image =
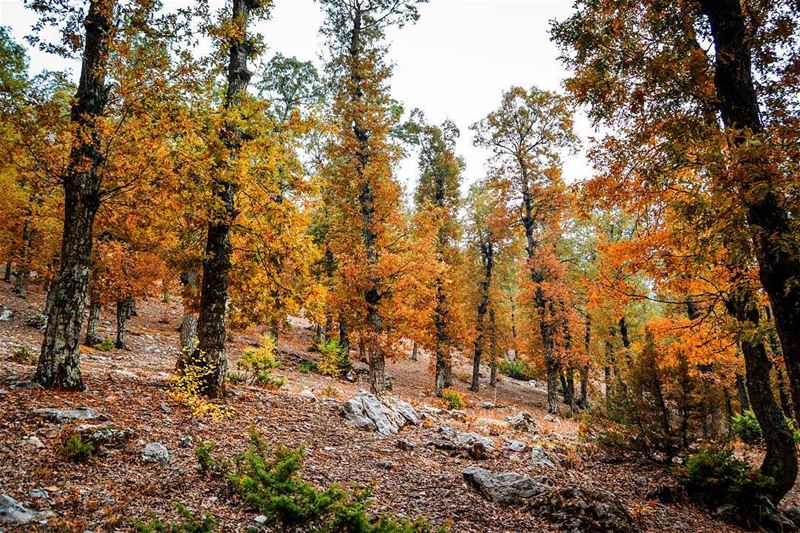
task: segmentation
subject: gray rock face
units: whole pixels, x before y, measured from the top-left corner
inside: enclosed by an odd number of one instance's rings
[[[124,429],[118,428],[110,424],[97,425],[83,424],[76,429],[76,432],[82,435],[84,439],[97,446],[108,446],[113,447],[122,445],[133,436],[133,432],[129,429]]]
[[[0,523],[17,524],[26,524],[38,520],[43,520],[53,515],[51,512],[39,512],[28,509],[15,499],[5,494],[0,494]]]
[[[482,468],[473,466],[465,469],[462,474],[465,483],[489,500],[506,505],[515,504],[542,494],[550,490],[549,481],[545,478],[534,479],[529,476],[511,472],[507,472],[499,474],[494,474]]]
[[[531,500],[527,508],[536,513],[559,525],[559,530],[570,533],[631,533],[635,531],[633,519],[619,499],[613,494],[605,490],[589,487],[567,487],[548,491]]]
[[[157,462],[163,464],[169,463],[169,453],[167,449],[163,444],[155,442],[156,443],[150,443],[145,446],[141,454],[142,460],[146,462]]]
[[[9,308],[6,308],[1,305],[0,306],[0,321],[6,321],[10,320],[13,315],[13,310]]]
[[[370,393],[363,392],[343,403],[340,409],[340,414],[346,419],[352,422],[357,426],[379,432],[384,435],[392,435],[397,433],[404,425],[409,424],[415,425],[419,423],[419,418],[415,410],[408,404],[396,398],[387,397],[381,399]]]
[[[530,432],[538,432],[538,426],[532,416],[528,412],[521,411],[515,415],[506,417],[505,420],[511,427],[519,431]]]
[[[105,418],[101,414],[89,408],[81,407],[82,408],[70,409],[46,408],[34,410],[34,413],[42,415],[57,423],[63,423],[78,420],[91,420]]]
[[[556,453],[547,449],[540,445],[531,446],[531,460],[534,466],[554,469],[561,464],[561,459]]]
[[[442,414],[442,410],[438,408],[430,406],[424,406],[419,409],[419,415],[421,419],[430,418],[434,418]]]
[[[514,452],[523,452],[527,449],[527,445],[521,441],[513,440],[506,440],[504,443],[504,449]]]

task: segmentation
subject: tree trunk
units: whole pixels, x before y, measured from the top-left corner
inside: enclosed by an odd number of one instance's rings
[[[97,331],[100,320],[101,306],[94,295],[90,295],[90,299],[89,314],[85,337],[85,344],[88,346],[93,346],[102,342],[102,339],[98,336]]]
[[[580,388],[580,408],[585,409],[589,408],[588,397],[589,366],[588,363],[582,366],[579,376]]]
[[[413,361],[418,361],[418,345],[415,340],[412,344],[411,359]]]
[[[226,345],[227,338],[225,321],[228,296],[228,279],[231,266],[232,247],[230,234],[232,225],[236,217],[235,197],[238,186],[235,180],[228,177],[219,177],[214,181],[215,195],[223,211],[209,223],[203,270],[197,331],[199,344],[192,358],[209,371],[201,387],[201,393],[218,398],[224,395],[227,370]],[[253,50],[252,44],[247,37],[247,28],[250,11],[258,6],[256,0],[233,0],[231,20],[240,30],[237,35],[230,37],[230,47],[227,77],[227,88],[224,106],[226,110],[236,107],[241,102],[252,74],[248,69],[247,62]],[[221,136],[229,155],[228,169],[219,169],[232,171],[239,154],[244,135],[240,127],[232,124],[225,124]]]
[[[434,316],[435,336],[435,396],[440,397],[444,389],[450,385],[451,364],[448,339],[446,328],[447,313],[446,308],[446,298],[443,285],[445,281],[438,277],[436,283],[437,287],[436,292],[437,296]]]
[[[30,275],[31,265],[31,249],[33,237],[33,230],[31,226],[31,221],[29,215],[24,222],[23,227],[19,253],[18,267],[12,291],[22,298],[27,298],[27,281]]]
[[[777,385],[781,407],[782,410],[787,418],[794,418],[794,414],[791,408],[788,395],[786,390],[784,374],[782,370],[779,366],[775,365],[774,366],[776,373]]]
[[[197,345],[197,318],[190,313],[186,313],[181,323],[179,335],[179,347],[180,351],[176,363],[176,370],[181,373],[186,363],[186,358],[192,354]]]
[[[131,308],[133,305],[133,298],[127,297],[116,301],[116,318],[117,324],[115,346],[119,349],[128,349],[125,342],[126,326],[127,321],[131,314]]]
[[[746,411],[751,410],[750,403],[745,385],[744,379],[742,375],[737,373],[735,377],[736,377],[736,387],[740,404],[740,413],[744,413]]]
[[[490,307],[489,311],[490,331],[489,329],[490,339],[490,387],[496,387],[497,365],[498,352],[497,339],[497,332],[494,307]]]
[[[50,290],[52,300],[39,361],[34,380],[45,387],[73,390],[83,390],[84,386],[80,370],[79,340],[89,276],[93,225],[100,202],[100,178],[97,171],[103,160],[99,134],[96,129],[96,119],[103,114],[107,99],[105,80],[110,43],[113,37],[112,21],[116,0],[91,0],[84,25],[86,31],[81,74],[76,97],[71,110],[71,120],[79,129],[63,180],[64,194],[64,223],[60,258],[61,266],[58,278]]]
[[[800,282],[800,247],[795,224],[795,218],[788,209],[792,202],[776,185],[784,180],[777,174],[780,168],[764,156],[750,155],[742,165],[740,178],[731,181],[739,187],[737,197],[744,201],[747,212],[747,221],[758,264],[761,284],[769,298],[780,340],[796,416],[800,421]],[[748,141],[743,132],[748,130],[757,135],[763,133],[756,90],[752,75],[750,43],[740,0],[701,0],[702,8],[710,24],[715,50],[715,85],[720,114],[725,127],[735,133],[734,145],[738,147]]]
[[[764,343],[754,342],[746,335],[742,335],[739,341],[744,358],[747,377],[746,382],[754,413],[760,425],[766,448],[766,454],[761,466],[761,472],[775,480],[775,485],[770,492],[776,505],[793,486],[797,475],[798,468],[796,447],[793,436],[781,411],[775,400],[770,385],[770,362]],[[755,304],[755,298],[747,286],[741,286],[733,290],[726,304],[730,314],[743,325],[758,326],[760,317]]]
[[[3,280],[6,282],[10,282],[11,281],[12,269],[12,262],[9,258],[5,265],[5,268]]]
[[[494,246],[490,243],[481,243],[480,248],[484,269],[484,278],[481,283],[481,298],[477,308],[476,331],[476,336],[474,348],[472,380],[470,390],[477,392],[479,391],[479,381],[480,363],[482,355],[482,348],[484,337],[484,318],[488,308],[494,260]]]

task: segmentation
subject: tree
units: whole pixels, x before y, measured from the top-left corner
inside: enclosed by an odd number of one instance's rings
[[[385,63],[386,50],[382,42],[387,28],[416,20],[418,0],[322,0],[326,21],[322,31],[328,40],[330,51],[328,70],[334,92],[332,113],[335,131],[327,150],[329,163],[326,172],[335,200],[334,246],[345,289],[351,296],[349,304],[355,312],[353,317],[365,347],[370,367],[370,389],[380,395],[386,390],[385,359],[387,325],[385,321],[392,283],[404,269],[394,253],[397,242],[395,231],[403,226],[399,223],[400,188],[392,176],[392,165],[399,157],[399,148],[391,142],[392,128],[397,119],[386,85],[391,70]]]
[[[225,98],[223,104],[225,118],[219,137],[222,145],[217,160],[216,175],[213,180],[214,196],[214,209],[208,228],[203,268],[197,329],[198,345],[192,357],[209,370],[200,389],[203,394],[211,396],[224,396],[227,370],[226,347],[227,334],[225,322],[232,251],[231,240],[231,228],[237,216],[236,195],[238,187],[238,174],[241,166],[240,155],[245,138],[245,130],[242,124],[242,106],[247,98],[246,89],[252,75],[246,64],[258,50],[257,43],[248,33],[248,25],[252,18],[268,15],[269,3],[258,0],[234,0],[228,21],[220,27],[224,49],[228,52]]]
[[[530,280],[534,286],[533,305],[537,312],[548,383],[548,410],[557,412],[557,385],[558,363],[555,352],[556,323],[555,316],[558,303],[549,299],[543,283],[550,281],[545,278],[549,266],[547,262],[537,261],[537,253],[549,254],[539,239],[542,230],[546,229],[551,242],[544,245],[553,247],[557,221],[552,220],[559,213],[563,186],[560,175],[560,151],[574,146],[577,141],[572,129],[572,118],[566,99],[554,93],[533,88],[529,91],[515,86],[503,94],[501,106],[471,128],[475,131],[475,145],[489,148],[492,152],[498,178],[498,188],[514,206],[525,234]]]
[[[454,268],[459,260],[459,250],[457,244],[460,238],[460,226],[457,215],[460,204],[460,180],[464,165],[463,160],[455,154],[455,143],[459,135],[457,127],[451,121],[446,121],[440,126],[428,125],[421,113],[414,113],[408,128],[414,141],[420,148],[419,163],[420,176],[415,193],[417,216],[426,219],[424,223],[426,230],[423,238],[434,239],[432,249],[434,257],[429,258],[436,273],[433,280],[434,306],[431,325],[433,343],[430,347],[425,342],[424,347],[431,349],[435,357],[435,395],[440,396],[445,388],[451,385],[451,367],[450,352],[454,337],[453,331],[459,322],[457,303],[453,295],[456,285]]]

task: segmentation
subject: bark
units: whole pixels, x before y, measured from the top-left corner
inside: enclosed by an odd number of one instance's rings
[[[778,168],[764,157],[752,156],[743,165],[741,178],[734,181],[739,186],[738,197],[744,201],[748,226],[759,268],[759,278],[770,302],[789,380],[796,418],[800,419],[800,282],[800,247],[793,217],[787,208],[791,203],[777,185],[781,180]],[[710,24],[715,51],[715,84],[720,114],[725,127],[737,133],[733,143],[740,145],[746,142],[745,131],[760,135],[764,130],[760,115],[757,95],[752,73],[750,44],[740,0],[701,0],[701,7]]]
[[[480,244],[481,257],[483,258],[484,276],[480,286],[481,296],[477,309],[476,332],[476,336],[474,348],[472,380],[470,390],[477,392],[479,391],[479,375],[484,337],[484,320],[489,304],[489,299],[494,263],[494,248],[491,242]]]
[[[760,425],[766,449],[766,453],[760,469],[763,474],[771,477],[776,481],[771,491],[772,500],[777,504],[794,485],[798,469],[796,445],[785,418],[774,398],[770,385],[770,362],[765,345],[760,342],[755,342],[745,335],[739,341],[745,362],[747,388],[752,404],[753,411]],[[742,324],[750,324],[757,327],[760,319],[758,310],[755,305],[755,298],[748,287],[737,287],[726,302],[729,313]]]
[[[89,276],[93,225],[100,202],[100,177],[97,171],[103,161],[99,136],[95,126],[96,119],[103,114],[108,99],[105,85],[106,67],[112,34],[112,21],[116,0],[91,0],[84,24],[86,32],[78,90],[71,111],[71,120],[80,131],[72,148],[63,181],[64,193],[64,222],[60,257],[61,266],[57,281],[50,289],[48,298],[52,298],[38,366],[34,380],[45,387],[73,390],[84,390],[80,367],[79,340]]]
[[[12,291],[22,298],[27,298],[27,281],[30,277],[31,263],[31,250],[34,233],[29,215],[23,223],[22,236],[20,244],[18,266]]]
[[[411,358],[412,361],[418,361],[418,345],[415,340],[412,345]]]
[[[745,385],[744,379],[742,375],[737,373],[736,376],[736,387],[740,405],[740,413],[744,413],[744,411],[752,410],[751,409],[750,403]]]
[[[89,314],[85,337],[85,345],[89,346],[93,346],[102,342],[102,339],[98,336],[97,331],[100,320],[101,306],[94,295],[90,295],[90,299]]]
[[[497,378],[497,361],[498,355],[497,336],[497,332],[494,308],[490,308],[489,313],[490,328],[489,332],[490,338],[490,386],[495,387]]]
[[[186,357],[192,354],[197,344],[197,318],[190,313],[186,313],[181,323],[179,333],[179,346],[180,352],[176,364],[176,369],[179,373],[183,369],[186,363]]]
[[[10,259],[5,263],[5,268],[3,280],[6,282],[10,282],[11,281],[12,269],[12,263]]]
[[[200,303],[197,331],[199,344],[192,358],[210,370],[201,387],[201,392],[207,396],[220,397],[224,395],[227,370],[226,345],[227,336],[225,323],[232,250],[230,231],[236,217],[235,199],[237,183],[229,178],[217,178],[214,184],[216,198],[223,211],[209,223],[203,268]],[[247,62],[253,48],[247,37],[247,25],[251,10],[257,7],[256,0],[233,0],[232,21],[240,26],[241,35],[231,39],[227,75],[227,91],[224,105],[226,109],[231,109],[240,103],[252,74],[248,69]],[[221,134],[222,138],[229,155],[229,163],[232,167],[239,156],[244,134],[239,127],[226,123]]]
[[[125,342],[126,328],[127,321],[131,315],[131,309],[134,302],[132,298],[128,297],[116,301],[116,318],[117,324],[115,346],[119,349],[128,349]]]
[[[446,330],[447,311],[446,308],[447,304],[443,284],[444,280],[437,278],[436,303],[434,315],[435,337],[435,395],[440,397],[445,387],[451,386],[450,379],[451,370],[450,365],[449,342]]]
[[[631,344],[629,338],[628,334],[628,330],[626,320],[624,316],[622,316],[619,321],[618,325],[623,346],[623,351],[626,363],[630,367],[632,363],[630,349]]]
[[[579,373],[580,391],[580,398],[578,401],[579,406],[583,409],[588,408],[588,388],[589,366],[589,359],[591,343],[591,318],[588,312],[585,316],[585,322],[584,345],[586,362],[582,366]]]

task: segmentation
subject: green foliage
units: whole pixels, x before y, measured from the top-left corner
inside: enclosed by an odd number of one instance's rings
[[[465,404],[462,395],[457,390],[448,388],[443,390],[442,393],[441,400],[444,402],[448,409],[454,410],[463,408]]]
[[[500,372],[514,379],[521,380],[527,380],[532,379],[532,374],[528,364],[520,359],[510,360],[505,359],[500,362],[499,367]]]
[[[321,355],[320,363],[317,365],[319,370],[322,374],[338,378],[350,370],[351,366],[346,348],[341,345],[336,339],[330,339],[320,343],[317,347]]]
[[[219,531],[217,519],[209,513],[204,513],[200,515],[196,515],[181,504],[176,502],[175,506],[181,518],[179,522],[166,522],[160,518],[156,517],[154,513],[150,512],[150,520],[146,522],[140,521],[135,521],[135,526],[140,533],[212,533]]]
[[[227,379],[232,383],[237,384],[246,382],[246,377],[243,373],[235,371],[230,371],[227,375]]]
[[[235,472],[229,476],[229,481],[247,504],[267,516],[269,525],[278,527],[284,531],[312,531],[324,533],[427,533],[433,530],[425,520],[412,521],[384,516],[373,518],[367,512],[369,492],[362,489],[346,489],[334,484],[325,489],[320,489],[299,477],[298,473],[302,469],[304,450],[300,448],[293,450],[280,447],[271,452],[258,434],[253,431],[249,449],[237,458]]]
[[[755,444],[761,441],[762,436],[760,426],[752,410],[746,410],[741,414],[735,415],[731,421],[731,427],[735,435],[743,442],[749,444]]]
[[[62,453],[70,460],[77,462],[87,462],[92,459],[95,451],[94,445],[90,442],[83,440],[81,436],[76,434],[69,437],[68,439],[62,448]]]
[[[690,494],[712,508],[722,505],[731,505],[727,518],[745,525],[751,525],[759,523],[762,510],[770,503],[767,496],[774,483],[774,479],[761,475],[760,471],[753,469],[747,462],[734,458],[731,448],[702,447],[697,454],[689,458],[684,468],[678,472],[678,476]]]
[[[298,371],[304,374],[308,374],[317,370],[317,366],[314,362],[305,360],[298,365]]]
[[[106,352],[113,350],[115,348],[115,344],[113,340],[109,338],[106,338],[100,343],[94,345],[93,348],[99,351]]]
[[[25,346],[22,346],[13,351],[13,360],[19,363],[26,364],[32,363],[36,361],[35,355]]]
[[[236,365],[245,373],[245,380],[251,383],[265,385],[271,388],[279,388],[284,385],[285,377],[277,377],[273,375],[273,371],[280,367],[280,363],[275,359],[275,341],[270,335],[264,335],[261,340],[262,346],[254,350],[247,350],[243,353],[242,358]]]
[[[197,437],[195,451],[195,456],[199,464],[200,472],[204,475],[206,475],[215,468],[216,462],[213,457],[212,454],[216,447],[216,443],[209,441],[205,441]]]
[[[736,415],[732,418],[731,423],[732,430],[739,440],[747,444],[759,444],[762,440],[762,435],[759,423],[752,410],[745,410],[742,414]],[[793,436],[795,443],[800,443],[800,431],[795,420],[787,416],[785,420]]]

